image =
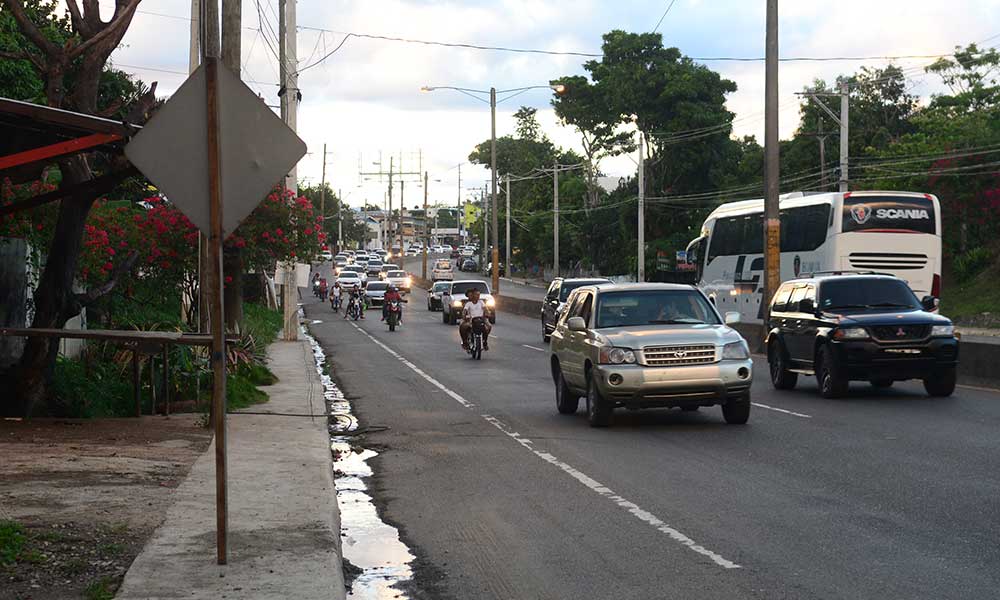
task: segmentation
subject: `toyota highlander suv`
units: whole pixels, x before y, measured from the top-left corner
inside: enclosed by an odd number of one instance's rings
[[[496,323],[496,305],[494,297],[490,294],[490,288],[488,283],[476,280],[461,280],[451,282],[441,293],[442,318],[443,323],[453,325],[460,322],[464,306],[468,299],[467,294],[473,289],[479,290],[481,294],[480,299],[485,305],[485,314],[491,323]]]
[[[560,414],[575,414],[581,396],[586,397],[587,415],[591,427],[610,426],[614,409],[621,406],[630,410],[659,407],[676,407],[695,411],[702,406],[721,405],[726,423],[743,424],[749,420],[752,362],[746,341],[729,325],[739,321],[739,312],[727,313],[725,321],[702,293],[692,286],[675,284],[646,284],[612,285],[581,286],[571,293],[551,335],[550,366],[556,392],[556,407]]]
[[[831,272],[787,281],[776,292],[771,305],[766,342],[772,385],[778,389],[794,389],[799,375],[815,375],[822,395],[829,398],[842,396],[847,392],[850,381],[867,381],[876,388],[888,387],[898,380],[921,379],[927,393],[932,396],[950,396],[956,385],[959,344],[951,321],[935,313],[937,299],[927,295],[919,302],[905,281],[890,275]]]

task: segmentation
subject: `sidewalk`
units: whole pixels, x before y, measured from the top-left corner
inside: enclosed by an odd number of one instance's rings
[[[177,598],[265,598],[282,599],[345,598],[345,589],[341,562],[340,519],[332,477],[331,451],[326,419],[322,417],[229,414],[228,431],[229,507],[229,565],[216,565],[214,443],[195,463],[188,477],[178,489],[165,520],[130,567],[116,599]],[[252,407],[249,411],[301,415],[324,414],[325,404],[308,342],[277,342],[268,348],[269,366],[280,382],[266,388],[271,401]]]

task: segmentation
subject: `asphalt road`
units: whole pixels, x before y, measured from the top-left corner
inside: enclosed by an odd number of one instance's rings
[[[888,391],[855,384],[848,399],[821,400],[810,380],[791,393],[771,390],[764,360],[756,360],[752,418],[747,426],[726,426],[719,410],[617,412],[612,429],[588,428],[582,410],[575,416],[558,415],[538,320],[500,314],[489,351],[480,362],[471,361],[459,348],[458,331],[427,310],[424,291],[414,291],[399,330],[390,334],[375,312],[357,324],[333,317],[328,305],[306,304],[307,316],[323,322],[309,326],[332,361],[332,372],[350,398],[363,425],[386,430],[366,435],[365,444],[379,448],[374,489],[384,517],[397,526],[418,557],[416,597],[465,599],[834,598],[855,599],[996,598],[1000,582],[1000,392],[963,387],[950,399],[929,399],[918,384],[898,384]]]

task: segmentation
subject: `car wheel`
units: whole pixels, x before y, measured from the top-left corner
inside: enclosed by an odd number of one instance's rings
[[[577,411],[579,404],[579,397],[570,391],[560,370],[559,370],[556,377],[556,402],[558,413],[568,415],[573,414]]]
[[[780,341],[776,340],[773,343],[768,345],[768,360],[772,385],[775,389],[782,390],[791,390],[797,385],[798,374],[789,371],[786,359],[786,353],[784,348]]]
[[[749,393],[736,400],[730,400],[722,406],[722,410],[724,418],[727,424],[740,425],[747,423],[750,415],[751,405]]]
[[[952,395],[956,386],[957,378],[956,367],[950,367],[945,369],[935,371],[932,376],[924,379],[923,381],[926,392],[931,396],[936,397],[947,397]]]
[[[599,391],[594,377],[588,376],[587,411],[588,421],[591,427],[600,428],[609,427],[612,419],[613,409]]]
[[[816,370],[816,374],[821,395],[825,398],[837,398],[843,396],[847,391],[850,382],[844,376],[832,353],[829,348],[824,346],[820,351],[818,357],[818,364]]]
[[[893,385],[894,381],[891,379],[876,379],[869,381],[871,385],[876,388],[889,388]]]

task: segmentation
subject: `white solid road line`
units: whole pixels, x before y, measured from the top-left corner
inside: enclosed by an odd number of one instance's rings
[[[522,346],[527,348],[541,352],[546,352],[546,350],[545,349],[525,344],[522,344]]]
[[[750,402],[753,406],[786,414],[802,418],[812,418],[811,415],[804,414],[792,411],[754,402]]]
[[[533,441],[512,430],[495,417],[489,414],[484,413],[479,416],[539,458],[557,467],[597,494],[609,500],[638,519],[646,523],[675,541],[697,553],[707,557],[716,564],[726,569],[738,569],[742,566],[706,548],[653,514],[643,509],[636,504],[617,494],[607,487],[549,453],[535,449]],[[403,364],[466,408],[473,409],[475,405],[445,386],[398,353],[372,336],[355,323],[349,323],[369,339]]]

